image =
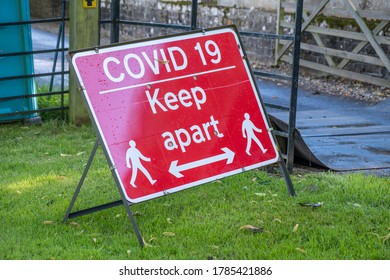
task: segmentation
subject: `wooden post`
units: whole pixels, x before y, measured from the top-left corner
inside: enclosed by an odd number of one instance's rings
[[[74,0],[69,2],[69,15],[70,19],[69,34],[69,46],[70,50],[74,50],[79,49],[93,47],[98,45],[99,37],[99,10],[100,0]],[[80,90],[74,73],[70,70],[69,93],[69,113],[71,122],[77,125],[81,125],[90,121],[88,113],[82,97],[80,94]]]

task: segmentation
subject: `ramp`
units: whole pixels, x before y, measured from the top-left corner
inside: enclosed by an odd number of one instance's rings
[[[297,136],[295,148],[296,158],[310,165],[315,165],[337,171],[372,171],[386,175],[390,175],[390,99],[376,105],[350,100],[336,96],[322,95],[314,95],[301,90],[298,96],[297,121]],[[288,87],[279,86],[267,81],[260,81],[259,86],[264,102],[282,107],[288,107],[290,90]],[[287,110],[277,109],[266,105],[267,110],[274,127],[287,132],[287,127],[289,114]]]

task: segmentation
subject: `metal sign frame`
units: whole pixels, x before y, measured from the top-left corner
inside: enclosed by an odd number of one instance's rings
[[[117,169],[110,154],[110,152],[99,125],[96,120],[94,110],[87,97],[82,81],[79,80],[80,86],[80,90],[85,101],[97,134],[97,140],[91,154],[87,165],[77,187],[64,218],[64,222],[68,219],[109,208],[123,204],[125,207],[130,221],[134,229],[141,246],[143,246],[144,242],[136,223],[130,208],[134,201],[129,200],[124,188],[123,189],[121,178],[119,177]],[[99,144],[102,146],[105,155],[122,200],[71,213],[72,209],[92,162]],[[273,133],[269,133],[269,136],[273,142],[276,155],[275,159],[257,165],[253,165],[248,168],[243,168],[217,176],[213,176],[205,180],[196,181],[194,185],[199,185],[208,182],[262,166],[275,163],[279,164],[283,174],[288,191],[291,196],[295,196],[295,191],[284,161],[282,158],[278,145]],[[205,30],[200,30],[150,39],[131,42],[131,44],[139,44],[145,42],[152,42],[158,40],[165,39],[173,40],[179,37],[203,34],[210,32],[218,32],[223,29],[227,29],[234,32],[240,45],[238,46],[243,46],[236,27],[233,25],[216,28],[212,28]],[[268,116],[265,110],[257,84],[252,82],[257,99],[264,115],[264,121],[267,125],[267,129],[272,130]],[[69,57],[71,60],[74,56],[83,51],[93,51],[98,53],[105,48],[113,48],[112,44],[111,46],[101,47],[92,49],[80,50],[69,52]],[[242,59],[245,61],[249,71],[249,77],[251,81],[255,81],[254,77],[245,53],[245,50],[241,47],[241,51],[243,55]],[[114,46],[130,45],[129,44],[117,44]],[[161,196],[162,194],[150,197],[153,198]],[[137,203],[145,200],[135,201]],[[73,64],[72,69],[75,70]]]

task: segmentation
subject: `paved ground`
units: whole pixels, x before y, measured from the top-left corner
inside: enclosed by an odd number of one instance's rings
[[[60,72],[62,68],[61,64],[62,62],[62,56],[60,52],[58,53],[57,60],[55,56],[56,52],[48,52],[50,53],[34,54],[34,67],[35,73],[39,74],[44,73],[51,73],[53,69],[58,72]],[[58,39],[58,35],[53,33],[36,29],[32,29],[33,51],[41,50],[45,50],[56,49],[58,43],[58,47],[61,48],[61,44],[57,41]],[[43,84],[47,84],[51,82],[51,76],[43,76],[36,79],[39,85]],[[56,87],[60,87],[61,83],[61,76],[57,74],[54,78],[53,82]],[[68,69],[68,62],[66,58],[64,58],[64,70],[67,71]],[[67,85],[69,77],[65,76],[65,85]],[[65,47],[68,47],[68,41],[66,37],[65,42]],[[54,64],[55,68],[53,68]]]
[[[390,99],[375,105],[344,98],[324,94],[316,95],[300,90],[298,95],[297,124],[299,135],[296,147],[297,153],[308,165],[315,164],[337,171],[358,171],[373,172],[384,175],[390,175]],[[277,85],[268,81],[260,81],[259,86],[264,102],[288,107],[290,91],[289,87]],[[288,111],[266,107],[271,118],[280,129],[287,131]]]

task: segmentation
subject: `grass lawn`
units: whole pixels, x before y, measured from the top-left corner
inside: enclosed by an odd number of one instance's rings
[[[132,206],[136,220],[146,244],[144,248],[140,247],[123,207],[117,207],[73,219],[64,224],[62,220],[95,142],[95,134],[91,126],[76,127],[56,121],[49,121],[40,126],[25,126],[21,124],[0,124],[0,260],[59,259],[85,260],[90,259],[162,259],[205,260],[209,259],[232,260],[268,259],[273,260],[328,260],[359,259],[363,260],[390,259],[390,178],[360,174],[340,174],[328,172],[296,173],[291,177],[298,195],[294,198],[289,196],[283,180],[277,169],[251,171]],[[77,200],[74,211],[121,199],[100,148]],[[322,202],[322,207],[307,207],[300,204]]]

